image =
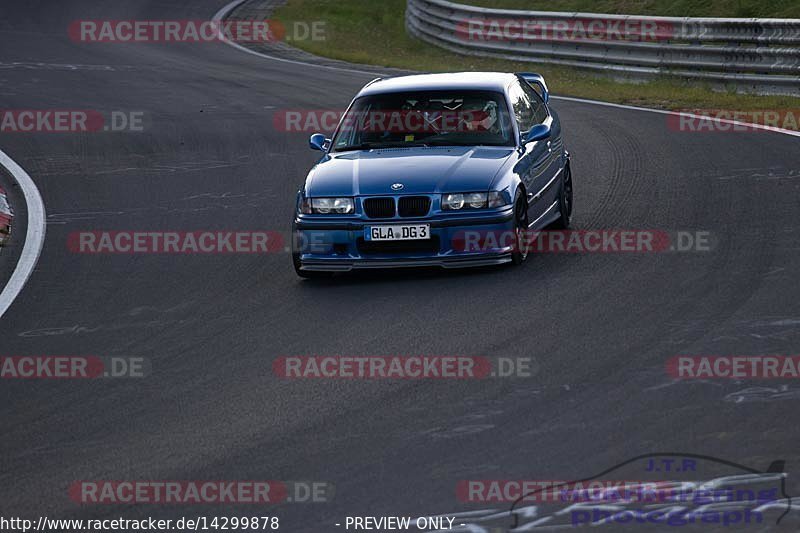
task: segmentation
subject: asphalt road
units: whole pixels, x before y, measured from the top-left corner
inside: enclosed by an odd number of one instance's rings
[[[718,243],[712,252],[644,254],[563,254],[536,256],[522,268],[493,268],[459,272],[413,271],[341,276],[330,282],[300,281],[286,252],[263,255],[79,255],[68,252],[67,236],[71,231],[232,229],[289,231],[295,192],[315,159],[304,135],[275,131],[271,117],[277,109],[342,108],[371,75],[277,62],[249,55],[222,44],[79,44],[69,40],[66,27],[75,19],[209,19],[221,6],[220,0],[181,2],[162,0],[4,0],[0,6],[0,96],[6,109],[83,109],[145,111],[145,132],[60,134],[0,133],[0,147],[32,175],[47,206],[47,238],[35,273],[0,325],[0,355],[58,355],[141,356],[149,359],[153,373],[143,379],[56,382],[12,380],[0,382],[0,510],[4,516],[84,517],[276,514],[287,531],[336,531],[346,515],[424,514],[481,508],[457,501],[454,486],[462,479],[567,479],[584,477],[639,454],[669,450],[711,455],[762,468],[781,458],[790,474],[800,471],[797,414],[800,384],[739,382],[673,383],[664,373],[665,360],[677,354],[796,354],[800,345],[798,200],[800,193],[798,138],[771,133],[690,133],[670,131],[663,115],[556,100],[573,160],[576,195],[575,227],[709,231]],[[334,502],[314,505],[287,504],[253,513],[249,507],[79,507],[66,496],[73,480],[270,479],[328,481],[337,486]],[[278,356],[307,354],[531,356],[538,362],[535,378],[473,381],[293,381],[274,378],[271,363]],[[761,385],[755,401],[735,401],[740,391]]]

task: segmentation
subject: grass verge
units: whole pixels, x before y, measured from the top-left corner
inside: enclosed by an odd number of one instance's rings
[[[325,21],[325,40],[293,41],[292,45],[318,55],[352,62],[430,72],[461,71],[503,71],[514,72],[535,70],[545,76],[553,94],[665,109],[780,110],[795,109],[800,117],[800,98],[788,96],[761,96],[737,93],[732,89],[726,92],[711,91],[710,87],[671,78],[663,78],[641,83],[623,83],[608,77],[572,68],[466,56],[439,49],[406,34],[404,18],[406,0],[289,0],[271,16],[289,27],[295,22]],[[562,3],[550,4],[551,10],[568,3],[577,6],[588,2],[602,6],[614,4],[620,6],[633,3],[620,0],[568,0]],[[660,5],[701,4],[690,0],[669,2],[662,0],[635,2],[639,7]],[[799,1],[779,2],[772,0],[764,5],[785,4],[787,11]],[[485,3],[495,5],[502,3],[514,7],[516,0],[499,0]],[[541,7],[537,1],[519,0],[519,4]],[[706,2],[709,13],[716,13],[710,2]],[[736,0],[720,0],[724,4],[734,4]],[[740,0],[749,6],[749,0]]]

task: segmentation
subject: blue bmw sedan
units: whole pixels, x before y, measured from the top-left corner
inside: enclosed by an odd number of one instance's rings
[[[293,225],[292,254],[295,270],[301,277],[318,277],[355,269],[430,266],[450,268],[524,262],[528,254],[527,236],[548,226],[564,229],[569,227],[572,210],[572,187],[570,157],[562,141],[561,123],[550,103],[546,82],[538,73],[463,73],[417,75],[373,80],[360,91],[342,117],[332,138],[319,133],[311,136],[310,146],[325,153],[311,170],[298,194]]]

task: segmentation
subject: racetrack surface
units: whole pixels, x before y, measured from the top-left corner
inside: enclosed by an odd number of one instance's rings
[[[0,134],[0,147],[34,177],[48,210],[47,238],[35,273],[0,324],[0,355],[142,356],[152,362],[152,374],[143,379],[56,382],[5,380],[0,384],[0,509],[3,515],[79,517],[276,514],[287,531],[336,531],[346,515],[432,514],[481,507],[458,502],[454,489],[460,479],[568,479],[584,477],[639,454],[671,450],[706,454],[764,468],[773,460],[786,459],[789,474],[800,471],[796,409],[800,387],[791,382],[763,384],[754,401],[735,401],[752,382],[673,383],[663,370],[667,359],[678,354],[796,354],[800,345],[798,200],[800,196],[798,139],[775,133],[692,133],[670,131],[664,115],[556,100],[573,163],[577,229],[646,229],[710,231],[717,244],[712,252],[641,254],[552,254],[537,256],[520,268],[351,274],[326,282],[300,281],[287,255],[78,255],[67,250],[68,233],[83,230],[289,230],[296,192],[316,156],[307,147],[307,135],[275,131],[272,116],[280,109],[342,109],[371,75],[270,61],[221,44],[79,44],[68,40],[67,27],[75,19],[208,19],[222,6],[219,0],[34,1],[5,0],[0,6],[0,92],[7,109],[55,108],[145,111],[148,125],[143,133]],[[192,507],[77,507],[66,491],[75,480],[277,479],[330,481],[337,487],[333,503],[260,509]],[[272,373],[272,361],[279,356],[311,354],[531,356],[539,363],[535,378],[450,381],[279,380]]]

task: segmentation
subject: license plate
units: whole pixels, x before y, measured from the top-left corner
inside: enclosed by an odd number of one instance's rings
[[[419,224],[417,225],[402,225],[380,226],[369,226],[365,228],[365,240],[370,241],[391,241],[414,240],[421,240],[430,239],[430,224]]]

